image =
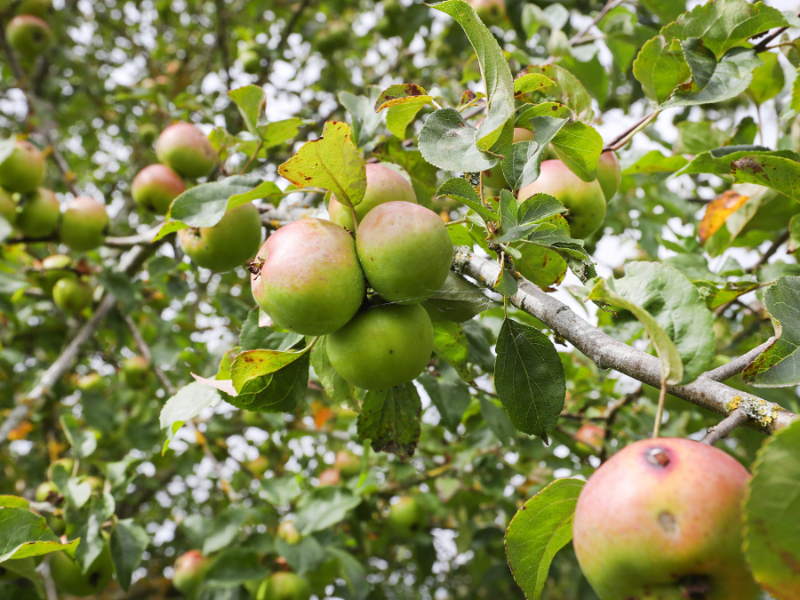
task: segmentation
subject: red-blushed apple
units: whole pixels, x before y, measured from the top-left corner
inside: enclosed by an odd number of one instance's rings
[[[386,301],[410,304],[422,302],[439,290],[447,278],[454,255],[453,246],[441,217],[429,209],[409,202],[389,202],[376,207],[367,214],[359,227],[356,242],[358,257],[370,286]]]
[[[361,474],[361,458],[347,450],[340,450],[336,453],[334,465],[346,479]]]
[[[407,305],[387,304],[366,307],[341,329],[328,335],[326,346],[331,365],[340,376],[352,385],[367,390],[386,390],[413,380],[421,373],[429,361],[433,347],[433,327],[427,312],[418,304]]]
[[[367,186],[363,199],[355,208],[357,218],[360,223],[367,213],[377,206],[388,202],[399,201],[418,203],[412,186],[401,174],[389,167],[379,164],[366,164],[366,171]],[[348,206],[339,202],[332,194],[328,208],[331,221],[351,231],[354,230],[352,212]]]
[[[9,192],[32,193],[41,185],[45,172],[45,158],[41,151],[27,140],[17,140],[14,150],[0,165],[0,186]]]
[[[601,154],[599,159],[597,173],[597,179],[600,184],[607,202],[611,200],[617,192],[620,186],[622,177],[620,164],[615,152],[611,151],[606,151]]]
[[[212,563],[211,559],[202,555],[202,553],[196,550],[189,550],[177,559],[174,565],[173,586],[189,600],[193,600],[196,596],[203,578],[206,572],[210,567]]]
[[[75,251],[79,252],[92,250],[102,245],[109,225],[110,221],[105,205],[90,197],[81,196],[76,198],[69,203],[63,216],[59,235],[60,241]]]
[[[251,281],[253,296],[261,308],[281,327],[300,334],[317,336],[331,333],[343,327],[357,312],[365,295],[366,287],[363,273],[358,260],[353,239],[345,229],[326,220],[310,218],[296,221],[279,229],[269,237],[258,252]]]
[[[181,122],[169,126],[161,133],[156,142],[156,154],[160,162],[168,166],[181,176],[194,179],[206,176],[212,170],[219,160],[217,153],[201,130],[189,123]]]
[[[580,427],[576,433],[577,446],[580,451],[586,454],[594,454],[598,452],[602,449],[605,438],[605,429],[598,425],[591,423],[585,423]]]
[[[323,487],[339,485],[341,479],[340,470],[333,468],[329,468],[322,471],[319,476],[319,483],[320,487]]]
[[[169,167],[159,164],[154,164],[146,167],[137,174],[132,182],[131,191],[132,198],[136,204],[159,215],[166,214],[173,200],[185,191],[186,187],[182,179]]]
[[[538,193],[549,194],[561,202],[568,210],[566,217],[569,224],[572,238],[585,239],[600,228],[605,218],[606,208],[606,202],[602,187],[597,180],[586,182],[582,180],[569,169],[561,160],[548,160],[542,162],[539,176],[537,180],[521,189],[518,195],[520,202]]]
[[[191,228],[180,230],[177,235],[182,248],[195,264],[215,272],[227,272],[243,265],[254,256],[261,242],[262,226],[258,210],[251,202],[227,211],[218,224],[211,227]]]
[[[47,23],[40,18],[32,15],[19,15],[10,20],[6,28],[6,36],[9,46],[20,55],[24,62],[29,62],[37,58],[49,48],[53,40],[52,31]]]
[[[711,446],[684,439],[661,438],[635,442],[617,453],[591,476],[579,496],[573,526],[574,548],[583,573],[602,600],[678,600],[684,598],[695,600],[759,600],[761,592],[749,572],[742,550],[742,504],[750,475],[742,465],[729,455]]]

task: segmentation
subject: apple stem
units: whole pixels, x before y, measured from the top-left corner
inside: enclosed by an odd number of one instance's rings
[[[653,434],[653,438],[658,438],[660,435],[661,424],[663,416],[663,410],[665,402],[667,386],[665,377],[662,375],[659,399],[658,403]]]

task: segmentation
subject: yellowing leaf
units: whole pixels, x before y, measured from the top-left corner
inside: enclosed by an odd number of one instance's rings
[[[727,190],[720,195],[707,206],[705,214],[698,228],[698,234],[703,244],[715,233],[719,230],[726,221],[728,217],[736,211],[748,200],[748,196],[743,196],[732,190]]]

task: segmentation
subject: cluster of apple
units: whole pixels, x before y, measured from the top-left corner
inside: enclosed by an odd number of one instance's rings
[[[412,186],[400,173],[385,165],[369,164],[366,168],[366,190],[364,198],[354,209],[332,196],[329,207],[330,221],[313,218],[300,220],[279,229],[267,239],[251,266],[253,295],[259,305],[279,327],[307,336],[327,336],[327,353],[333,368],[349,383],[366,390],[384,390],[409,382],[419,375],[429,360],[433,346],[433,330],[430,316],[420,304],[441,289],[448,275],[454,251],[443,221],[436,213],[417,204]],[[375,292],[367,296],[367,286]]]
[[[196,179],[207,176],[218,163],[218,155],[205,135],[195,126],[189,123],[181,122],[167,127],[158,137],[155,143],[156,154],[160,163],[147,166],[136,175],[131,186],[132,198],[137,205],[159,215],[166,215],[172,202],[187,189],[183,178]],[[261,242],[261,222],[258,210],[253,204],[248,203],[227,212],[220,222],[212,227],[183,229],[177,233],[183,251],[198,265],[216,272],[228,271],[242,265],[254,255]]]
[[[22,0],[16,10],[16,16],[7,23],[5,35],[9,45],[13,49],[23,65],[28,67],[53,44],[53,33],[45,19],[52,6],[51,0]]]

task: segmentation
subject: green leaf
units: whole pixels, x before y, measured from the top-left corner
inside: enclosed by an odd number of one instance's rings
[[[753,71],[753,78],[748,89],[748,91],[756,104],[760,105],[776,96],[782,91],[785,83],[785,78],[782,66],[779,63],[777,54],[769,52],[765,52],[758,55],[763,64]]]
[[[334,193],[339,201],[354,206],[358,205],[363,198],[366,188],[366,172],[364,162],[352,140],[350,129],[345,123],[330,121],[325,124],[323,135],[320,139],[306,142],[293,157],[281,165],[278,170],[281,175],[300,189],[307,187],[317,187],[329,190]]]
[[[800,247],[800,216],[796,216],[791,219],[789,228],[790,236],[788,244],[788,251],[791,253],[795,253]]]
[[[499,398],[503,404],[513,425],[520,431],[547,439],[547,434],[554,429],[565,401],[566,389],[563,367],[558,353],[548,337],[535,328],[506,318],[503,323],[496,344],[497,357],[495,363],[495,387]]]
[[[297,544],[290,544],[279,537],[275,538],[275,549],[286,561],[293,570],[300,575],[318,570],[325,559],[325,550],[313,536],[308,536],[303,538]]]
[[[527,73],[514,80],[514,93],[517,95],[533,92],[548,88],[556,84],[550,78],[538,73]]]
[[[197,416],[207,407],[214,407],[220,402],[221,397],[218,391],[210,388],[198,382],[193,382],[178,390],[164,405],[160,414],[160,428],[165,432],[167,439],[164,448],[164,452],[174,435],[185,422]]]
[[[464,178],[451,178],[444,182],[439,188],[436,193],[436,197],[440,198],[444,196],[451,197],[458,200],[477,213],[487,221],[500,221],[499,216],[489,209],[483,206],[477,193],[473,187]]]
[[[478,395],[482,416],[488,427],[498,440],[504,445],[508,445],[511,440],[515,438],[516,434],[515,428],[510,421],[507,413],[503,408],[500,402],[488,397],[483,394]]]
[[[683,0],[644,0],[644,5],[653,13],[657,16],[662,23],[666,24],[676,20],[679,16],[685,12],[687,3]]]
[[[250,514],[250,509],[244,508],[229,508],[217,516],[214,520],[203,542],[202,553],[208,555],[223,549],[230,545],[239,537],[243,523],[247,519]]]
[[[104,493],[97,497],[93,497],[86,521],[81,524],[76,533],[82,539],[75,553],[75,557],[81,567],[83,574],[87,573],[89,568],[105,549],[106,542],[102,532],[102,526],[104,522],[111,518],[115,510],[115,502],[110,493]]]
[[[72,556],[80,540],[76,539],[68,544],[61,544],[57,537],[48,527],[44,518],[24,508],[8,507],[1,507],[0,512],[0,564],[10,559],[19,559],[41,555],[56,551],[67,551]]]
[[[303,352],[299,357],[280,369],[272,373],[252,378],[246,380],[237,396],[227,398],[228,402],[241,409],[259,412],[292,412],[305,395],[308,386],[309,368],[309,352]]]
[[[504,159],[502,163],[503,174],[513,190],[517,190],[535,181],[539,176],[541,163],[548,144],[559,134],[560,130],[569,124],[567,119],[547,116],[537,116],[529,119],[525,127],[533,130],[534,136],[533,140],[519,142],[513,145],[511,154]],[[568,136],[563,140],[567,141]]]
[[[300,496],[303,491],[300,486],[296,475],[272,478],[262,482],[262,488],[266,501],[276,507],[288,507],[294,500]]]
[[[765,303],[773,322],[777,338],[769,348],[746,367],[742,374],[746,383],[759,387],[779,387],[792,386],[800,383],[800,276],[782,277],[773,285],[768,288],[765,294]]]
[[[0,495],[0,508],[5,507],[25,508],[29,508],[30,505],[27,499],[21,497],[10,495]]]
[[[347,91],[343,91],[338,94],[339,101],[350,113],[353,125],[353,132],[359,146],[365,146],[374,136],[382,121],[382,116],[378,115],[374,109],[380,93],[378,88],[371,86],[369,89],[370,96],[357,96]]]
[[[432,97],[428,95],[424,88],[416,84],[403,83],[392,85],[382,91],[379,95],[374,105],[374,111],[379,112],[386,108],[417,102],[421,100],[425,103],[431,103]]]
[[[247,548],[235,547],[226,550],[214,559],[213,564],[203,578],[204,585],[216,587],[232,587],[250,581],[264,578],[264,567],[260,565],[258,552]]]
[[[81,459],[88,457],[97,449],[97,432],[81,427],[76,418],[71,415],[62,415],[59,420],[66,436],[76,456]]]
[[[687,165],[675,175],[709,173],[717,175],[731,175],[733,163],[743,158],[754,156],[761,157],[782,157],[793,161],[800,159],[800,155],[792,151],[784,150],[772,151],[762,146],[746,145],[748,146],[727,146],[699,154]]]
[[[709,311],[695,286],[677,269],[657,263],[637,262],[629,265],[625,277],[615,280],[598,283],[590,294],[589,299],[602,300],[612,305],[632,312],[645,328],[662,362],[663,374],[669,384],[689,383],[705,371],[714,353],[713,315]]]
[[[710,50],[718,57],[753,36],[771,29],[787,25],[786,19],[781,12],[761,2],[751,4],[745,0],[715,0],[717,1],[700,5],[678,18],[676,22],[668,25],[661,30],[661,34],[667,39],[686,40],[690,38],[702,38],[704,46]]]
[[[517,293],[518,289],[518,284],[514,273],[507,268],[504,268],[501,272],[496,283],[494,284],[493,289],[498,293],[506,297],[510,297]]]
[[[434,324],[434,350],[435,354],[452,366],[465,381],[471,381],[474,377],[468,365],[469,345],[462,326],[458,323],[449,321],[442,321],[436,320]]]
[[[442,108],[432,113],[425,122],[419,136],[418,144],[421,152],[426,161],[443,170],[459,172],[478,172],[488,170],[497,163],[497,159],[483,152],[477,145],[480,130],[467,123],[455,108]],[[451,3],[461,0],[446,0]]]
[[[141,563],[143,553],[149,545],[149,537],[144,529],[132,519],[124,519],[118,521],[110,539],[110,548],[115,567],[117,582],[126,592],[130,586],[132,574]]]
[[[654,107],[659,107],[672,95],[673,91],[689,77],[690,72],[685,60],[681,46],[678,40],[669,40],[660,35],[645,43],[642,47],[633,63],[633,75],[641,83],[644,93]]]
[[[348,590],[353,600],[366,600],[372,588],[367,578],[366,570],[359,560],[344,550],[329,545],[325,550],[327,554],[333,556],[338,560],[340,567],[340,576],[344,580]]]
[[[797,526],[797,516],[800,512],[800,422],[795,422],[787,428],[766,439],[753,466],[753,477],[750,481],[744,507],[744,551],[754,578],[775,598],[785,600],[800,597],[800,570],[797,565],[800,554],[800,537]]]
[[[262,88],[254,85],[248,85],[236,89],[228,91],[228,95],[236,105],[242,117],[246,127],[252,134],[257,135],[257,128],[259,124],[259,118],[266,104],[266,94]]]
[[[557,65],[547,64],[549,65],[532,65],[527,67],[526,73],[543,75],[553,81],[554,85],[545,89],[538,94],[542,99],[554,100],[566,106],[573,111],[579,120],[587,123],[591,122],[593,116],[592,99],[579,79],[567,70]]]
[[[386,120],[387,127],[391,133],[400,139],[405,141],[408,125],[415,120],[418,113],[427,103],[415,98],[414,101],[410,101],[399,105],[389,107],[387,111]]]
[[[294,524],[297,530],[301,535],[305,535],[328,528],[344,519],[350,511],[360,504],[362,499],[349,489],[338,486],[329,486],[316,489],[302,498],[298,504]]]
[[[361,413],[357,421],[358,436],[363,440],[370,440],[372,448],[377,452],[392,452],[403,460],[413,456],[420,434],[421,401],[415,387],[411,382],[401,386],[382,391],[368,391],[364,400]]]
[[[558,156],[569,168],[575,174],[584,181],[592,181],[596,179],[598,162],[603,146],[603,141],[601,136],[594,128],[579,121],[564,124],[552,140],[552,145]]]
[[[298,135],[299,131],[299,127],[308,122],[298,118],[292,118],[270,123],[260,127],[258,132],[262,140],[261,150],[259,156],[266,156],[266,150],[282,144]]]
[[[449,431],[455,433],[462,420],[463,416],[471,401],[471,396],[467,385],[449,365],[443,365],[440,371],[440,378],[435,377],[429,373],[425,373],[419,377],[419,381],[423,386],[440,415],[442,424]]]
[[[686,165],[688,161],[678,154],[671,156],[665,156],[660,150],[652,150],[639,153],[632,153],[626,157],[623,163],[623,174],[630,175],[642,173],[661,173],[666,172],[671,173],[679,170]]]
[[[310,345],[298,351],[281,351],[270,349],[259,349],[245,351],[236,356],[231,366],[231,378],[236,392],[241,392],[245,384],[250,380],[273,373],[285,367],[300,358],[311,349]]]
[[[682,121],[677,125],[678,133],[678,139],[673,150],[675,155],[680,154],[689,154],[696,155],[713,150],[723,145],[725,141],[725,134],[716,127],[716,124],[709,121],[694,122],[690,121]],[[688,162],[684,160],[679,168],[684,166]]]
[[[752,183],[773,189],[795,200],[800,202],[800,187],[795,183],[800,177],[800,163],[788,158],[772,155],[761,154],[747,156],[731,161],[731,171],[737,183]]]
[[[746,90],[750,83],[754,69],[761,65],[761,61],[752,50],[738,47],[730,50],[717,62],[711,51],[697,38],[692,38],[682,43],[685,57],[692,74],[690,85],[679,87],[668,101],[663,103],[662,107],[690,106],[728,100],[737,96]]]
[[[355,388],[341,377],[331,365],[328,356],[326,348],[326,337],[321,337],[317,342],[311,352],[310,359],[313,369],[329,398],[337,404],[352,407],[357,410],[358,406],[356,392]]]
[[[71,477],[70,474],[62,464],[56,464],[52,471],[51,477],[58,490],[64,497],[68,505],[80,508],[84,506],[91,496],[92,490],[90,484],[75,477]]]
[[[273,181],[264,181],[255,188],[247,192],[233,195],[228,199],[226,211],[249,202],[260,199],[269,199],[274,205],[281,200],[279,199],[291,191],[283,191]]]
[[[553,558],[559,550],[571,541],[574,515],[579,495],[585,484],[583,480],[566,478],[554,481],[526,502],[516,514],[508,526],[505,537],[506,554],[512,574],[528,600],[538,600],[541,596]]]
[[[477,149],[484,151],[489,150],[498,139],[507,121],[513,117],[515,108],[514,97],[514,84],[509,65],[500,47],[491,31],[483,24],[472,7],[462,0],[447,0],[432,7],[451,16],[464,30],[476,54],[486,89],[488,114],[478,129],[474,139]],[[490,167],[474,169],[464,167],[450,170],[475,172],[484,170]],[[420,148],[422,151],[422,135],[420,135]],[[431,163],[444,168],[436,163]]]

